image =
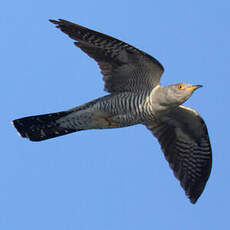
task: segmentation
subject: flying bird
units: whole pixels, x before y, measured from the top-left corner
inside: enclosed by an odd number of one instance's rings
[[[109,94],[94,100],[87,103],[65,111],[41,115],[24,117],[13,121],[13,124],[21,136],[29,139],[32,141],[40,141],[75,132],[82,130],[97,129],[120,128],[138,124],[142,124],[146,126],[158,140],[166,159],[191,202],[195,203],[203,191],[211,171],[212,157],[211,148],[207,128],[203,119],[195,110],[182,105],[201,85],[194,85],[186,83],[179,83],[171,85],[165,87],[161,86],[160,81],[164,69],[160,62],[146,53],[130,45],[112,37],[92,30],[65,20],[59,19],[49,21],[75,41],[74,44],[97,62],[100,68],[105,84],[104,88]]]

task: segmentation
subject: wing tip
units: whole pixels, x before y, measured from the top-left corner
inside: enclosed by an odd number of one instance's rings
[[[200,197],[203,193],[205,189],[207,181],[206,179],[205,181],[204,181],[200,183],[198,183],[192,186],[190,184],[186,189],[186,187],[181,184],[181,185],[184,190],[186,195],[189,199],[192,204],[195,204]]]
[[[72,23],[63,19],[53,20],[55,19],[49,19],[49,22],[54,23],[52,24],[56,25],[57,28],[62,28],[60,27],[66,24],[70,24]]]
[[[58,21],[53,19],[48,19],[48,21],[54,24],[58,24]]]
[[[189,196],[189,199],[192,204],[195,204],[200,196],[201,194],[197,196]]]
[[[48,21],[58,26],[70,25],[74,26],[72,25],[76,26],[80,26],[67,20],[61,19],[60,18],[56,20],[54,19],[48,19]],[[80,27],[82,27],[81,25]]]

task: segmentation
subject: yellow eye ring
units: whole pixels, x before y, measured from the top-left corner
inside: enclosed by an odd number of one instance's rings
[[[184,90],[184,85],[183,84],[179,84],[178,89],[182,90],[183,88]]]

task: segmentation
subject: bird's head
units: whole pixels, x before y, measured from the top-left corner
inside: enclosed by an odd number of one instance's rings
[[[203,86],[201,85],[193,85],[186,83],[179,83],[171,85],[165,87],[167,92],[167,99],[173,104],[181,104],[185,102],[192,94],[195,90]]]

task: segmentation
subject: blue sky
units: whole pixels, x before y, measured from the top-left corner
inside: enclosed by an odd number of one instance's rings
[[[191,1],[176,0],[160,1],[42,1],[23,1],[6,1],[1,4],[0,24],[1,28],[0,46],[1,54],[1,131],[0,176],[0,229],[5,230],[74,230],[100,230],[179,229],[183,230],[202,229],[226,229],[229,225],[230,185],[228,177],[230,156],[228,148],[229,136],[229,97],[230,73],[229,68],[230,52],[230,1],[195,0]],[[47,21],[51,18],[63,18],[118,38],[139,48],[157,58],[166,69],[162,79],[163,85],[179,82],[186,82],[205,85],[197,91],[185,104],[197,110],[204,118],[208,127],[213,153],[213,166],[211,175],[204,192],[196,204],[192,205],[187,199],[164,158],[157,141],[143,125],[114,130],[94,130],[77,133],[42,142],[36,143],[20,138],[10,123],[11,120],[25,116],[59,111],[71,108],[106,94],[103,90],[103,81],[96,63],[73,45],[71,40]]]

